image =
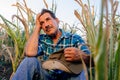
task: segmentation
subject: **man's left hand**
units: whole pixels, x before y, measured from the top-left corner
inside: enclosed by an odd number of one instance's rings
[[[84,52],[77,48],[73,47],[67,47],[69,48],[65,48],[64,51],[64,55],[66,60],[69,61],[81,61],[81,56],[83,59],[83,60],[87,58],[88,55],[84,53]]]

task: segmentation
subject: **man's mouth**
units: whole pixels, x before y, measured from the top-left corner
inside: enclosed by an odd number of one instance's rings
[[[46,30],[46,32],[49,32],[50,31],[52,27],[47,27]]]

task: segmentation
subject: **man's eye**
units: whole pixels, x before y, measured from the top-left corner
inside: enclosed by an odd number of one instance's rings
[[[46,18],[46,21],[50,20],[50,18]]]
[[[43,22],[40,22],[41,27],[43,24]]]

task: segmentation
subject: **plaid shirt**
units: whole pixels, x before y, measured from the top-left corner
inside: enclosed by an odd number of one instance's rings
[[[52,37],[47,36],[49,35],[42,34],[39,36],[38,51],[38,56],[41,55],[43,55],[43,59],[46,60],[51,53],[52,55],[52,53],[64,48],[70,47],[74,47],[78,48],[87,54],[90,54],[90,50],[89,52],[87,45],[86,47],[85,43],[79,35],[69,33],[65,32],[64,31],[60,29],[60,30],[62,33],[62,35],[59,39],[57,43],[58,44],[54,44],[51,38]]]

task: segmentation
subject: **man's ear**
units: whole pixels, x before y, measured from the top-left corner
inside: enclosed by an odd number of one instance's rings
[[[59,25],[59,21],[60,22],[58,18],[56,18],[56,21]]]

